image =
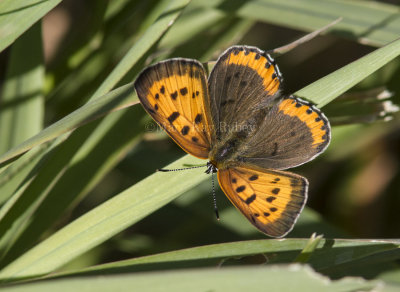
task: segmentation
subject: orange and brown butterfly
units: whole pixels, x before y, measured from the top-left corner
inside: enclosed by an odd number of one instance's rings
[[[201,63],[193,59],[175,58],[160,62],[145,69],[136,80],[135,89],[144,108],[151,116],[183,150],[196,157],[209,160],[207,172],[217,172],[219,184],[226,195],[239,211],[259,230],[272,237],[283,237],[292,229],[306,202],[308,185],[306,178],[283,170],[297,166],[311,160],[326,149],[330,141],[330,124],[321,111],[308,102],[294,96],[284,97],[279,94],[282,78],[278,67],[270,56],[258,48],[246,46],[232,46],[220,56],[207,80],[206,72]]]

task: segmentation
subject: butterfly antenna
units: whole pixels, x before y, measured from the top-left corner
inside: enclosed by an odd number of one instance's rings
[[[212,178],[212,192],[214,208],[217,220],[219,220],[219,214],[217,206],[216,196],[215,189],[214,176],[214,172],[211,172]]]
[[[202,168],[208,166],[206,165],[203,165],[199,166],[194,166],[185,168],[171,169],[157,169],[157,171],[162,172],[172,172],[177,171],[188,170],[198,168]]]

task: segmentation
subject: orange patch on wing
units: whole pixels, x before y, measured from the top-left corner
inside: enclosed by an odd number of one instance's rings
[[[307,182],[302,177],[286,172],[282,172],[270,170],[258,170],[241,167],[218,170],[218,178],[221,188],[230,200],[249,220],[254,225],[263,232],[271,236],[279,237],[285,235],[292,227],[303,207],[306,199],[305,195],[307,186]]]
[[[246,56],[245,51],[240,51],[236,54],[232,52],[226,60],[225,62],[228,66],[230,64],[241,65],[246,66],[255,70],[260,77],[262,77],[265,90],[269,92],[272,95],[278,91],[279,86],[280,82],[277,76],[277,73],[274,65],[269,62],[267,58],[263,56],[258,53],[250,51],[250,52],[246,51],[247,55]]]
[[[292,98],[289,98],[282,101],[279,106],[279,110],[285,114],[290,116],[294,116],[298,118],[305,123],[312,133],[313,143],[312,147],[315,148],[326,141],[327,131],[325,125],[324,120],[318,112],[312,110],[311,106],[302,103]]]
[[[181,144],[194,155],[203,158],[208,156],[195,154],[199,151],[196,148],[203,148],[203,152],[208,155],[209,147],[211,138],[209,136],[207,121],[204,117],[203,110],[203,98],[199,98],[199,94],[204,95],[200,80],[192,78],[189,82],[184,82],[179,78],[172,76],[155,82],[150,88],[147,98],[151,104],[158,107],[157,112],[161,115],[163,119],[156,119],[157,122],[162,123],[164,128],[170,133],[172,138]],[[198,114],[202,115],[202,122],[197,124],[193,122]],[[197,94],[197,101],[193,104],[193,94],[195,95],[194,100]],[[178,117],[174,118],[174,113],[179,113]],[[164,87],[164,94],[159,90]],[[182,99],[190,99],[190,103]],[[173,132],[178,132],[179,137]],[[154,98],[158,93],[158,99]]]
[[[206,105],[204,96],[208,94],[204,69],[195,63],[184,61],[186,60],[172,60],[150,67],[144,71],[135,83],[139,98],[147,111],[158,124],[163,127],[170,137],[186,152],[199,158],[206,159],[209,153],[211,140],[209,110]]]
[[[231,181],[226,181],[226,179],[223,175],[219,176],[224,192],[226,189],[226,183],[230,184],[231,191],[230,189],[225,192],[231,194],[233,193],[244,203],[251,201],[254,194],[255,196],[255,200],[247,205],[252,210],[253,214],[258,214],[257,219],[263,224],[272,223],[278,220],[281,216],[287,205],[290,201],[290,195],[292,191],[290,180],[288,177],[280,177],[280,185],[279,189],[273,182],[273,178],[262,173],[258,173],[258,179],[252,183],[249,179],[254,174],[246,176],[246,173],[242,173],[239,171],[232,171],[230,177]],[[279,200],[274,199],[270,204],[265,200],[270,196],[275,199],[277,195],[279,195]],[[245,187],[243,191],[237,192],[241,187]],[[279,190],[278,194],[273,194],[274,190]],[[236,183],[232,183],[231,179],[236,179]],[[275,208],[273,213],[269,208]],[[267,218],[264,214],[267,212],[269,214]],[[231,199],[233,195],[229,195],[228,198]]]

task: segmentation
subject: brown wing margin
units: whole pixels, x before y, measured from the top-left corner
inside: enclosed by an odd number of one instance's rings
[[[184,151],[199,158],[207,159],[210,150],[212,129],[209,106],[206,102],[208,99],[208,91],[205,71],[201,63],[195,60],[189,59],[177,58],[160,62],[145,69],[139,76],[135,82],[135,87],[140,101],[145,109],[152,117]]]

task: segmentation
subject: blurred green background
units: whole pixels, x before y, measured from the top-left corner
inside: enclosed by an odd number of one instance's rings
[[[47,155],[30,157],[18,166],[18,161],[0,175],[0,202],[2,206],[0,229],[5,235],[0,242],[2,268],[28,250],[74,220],[170,163],[186,155],[167,135],[157,128],[141,107],[136,105],[107,115],[83,126],[61,144],[47,144],[34,150]],[[64,0],[12,44],[0,53],[0,149],[2,154],[85,104],[95,93],[132,46],[140,42],[143,34],[166,11],[169,1],[137,1],[131,0],[91,1]],[[281,5],[280,1],[209,1],[193,0],[165,34],[154,43],[110,89],[132,82],[137,74],[147,65],[170,57],[189,57],[205,62],[213,61],[230,45],[239,44],[255,46],[267,51],[288,44],[342,16],[343,20],[325,33],[283,55],[275,57],[284,78],[283,94],[291,94],[400,37],[400,8],[397,1],[291,1]],[[315,232],[327,238],[367,239],[372,238],[400,238],[400,117],[397,106],[400,102],[400,59],[396,58],[342,95],[322,108],[333,126],[331,145],[326,152],[313,161],[292,171],[307,177],[310,183],[308,204],[288,238],[308,238]],[[63,268],[67,270],[202,245],[265,238],[232,206],[221,190],[217,187],[217,202],[221,220],[217,222],[213,210],[211,191],[211,176],[170,203],[80,256]],[[344,273],[372,278],[387,269],[398,271],[398,254],[392,262],[367,271],[349,270]],[[245,258],[234,263],[258,263],[259,258]],[[19,202],[7,210],[11,200]]]

